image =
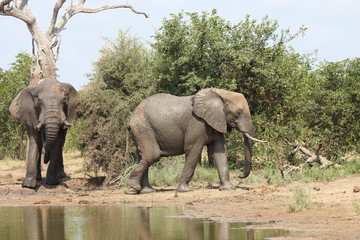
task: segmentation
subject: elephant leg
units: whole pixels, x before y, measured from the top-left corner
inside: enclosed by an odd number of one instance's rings
[[[148,169],[153,163],[158,161],[160,157],[160,149],[158,145],[155,141],[137,138],[134,138],[138,151],[138,156],[140,160],[138,164],[132,172],[131,172],[127,182],[128,186],[139,192],[144,188],[144,194],[147,190],[146,189],[151,187],[148,181]]]
[[[39,147],[38,150],[39,154],[37,155],[39,155],[37,163],[37,175],[36,180],[42,180],[41,169],[41,159],[42,151],[42,147]]]
[[[68,176],[65,172],[64,170],[63,157],[62,150],[61,152],[60,161],[59,165],[60,164],[58,171],[58,178],[68,178]]]
[[[61,182],[60,181],[58,177],[58,171],[57,171],[59,167],[59,160],[58,160],[60,156],[58,150],[52,150],[51,153],[50,160],[46,175],[45,183],[49,185],[57,185]]]
[[[236,189],[236,188],[230,181],[229,168],[228,164],[226,148],[224,136],[222,136],[219,140],[211,143],[207,145],[209,157],[213,159],[215,163],[218,173],[220,181],[219,191],[220,190],[227,190]]]
[[[145,158],[143,158],[138,164],[132,172],[131,172],[127,182],[128,186],[140,193],[141,189],[142,189],[141,182],[142,179],[146,171],[147,171],[151,164],[149,163],[150,161]]]
[[[140,183],[141,185],[141,189],[140,193],[143,194],[154,192],[156,191],[150,184],[148,179],[148,175],[149,167],[145,172],[142,178]]]
[[[200,159],[203,146],[199,146],[197,147],[193,147],[189,152],[184,155],[186,155],[185,164],[182,172],[177,190],[179,192],[186,192],[191,190],[189,183],[193,176],[196,166],[198,163]]]
[[[50,160],[46,176],[45,183],[49,185],[58,185],[60,182],[58,175],[59,175],[59,169],[61,168],[62,150],[62,144],[61,133],[60,131],[58,138],[57,138],[53,148],[51,149],[50,156]]]
[[[24,179],[22,183],[22,187],[31,188],[36,188],[37,168],[37,162],[39,158],[39,149],[38,132],[32,128],[28,127],[27,129],[28,139],[27,147],[26,160],[26,174]]]
[[[67,130],[65,129],[60,132],[60,136],[58,137],[60,137],[62,141],[61,142],[60,159],[59,163],[58,176],[60,178],[66,178],[68,177],[64,170],[63,155],[63,148],[65,141],[66,134]]]
[[[156,191],[150,184],[148,178],[149,167],[145,172],[142,178],[140,183],[141,187],[141,189],[140,193],[143,194],[150,193]],[[137,157],[137,159],[141,159],[141,156],[139,151],[136,151]]]

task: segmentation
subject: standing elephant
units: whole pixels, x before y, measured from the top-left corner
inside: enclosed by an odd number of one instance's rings
[[[16,97],[11,104],[9,109],[12,116],[26,125],[28,138],[26,157],[26,174],[21,187],[36,188],[36,181],[42,179],[41,174],[41,154],[43,147],[45,150],[44,162],[47,163],[50,161],[46,175],[45,184],[54,185],[60,184],[59,177],[67,177],[64,171],[62,151],[65,140],[66,133],[71,121],[75,120],[76,115],[75,110],[77,95],[77,91],[69,84],[61,83],[55,79],[44,80],[36,86],[24,88]]]
[[[154,191],[148,181],[148,168],[162,156],[173,156],[185,153],[185,165],[176,191],[185,192],[190,190],[189,183],[194,173],[195,168],[200,159],[203,147],[207,146],[208,154],[215,162],[220,180],[219,190],[235,189],[234,185],[230,182],[224,134],[234,128],[244,134],[245,172],[238,177],[246,178],[251,170],[251,164],[253,141],[262,141],[254,138],[254,129],[248,104],[243,94],[219,89],[205,89],[192,96],[179,97],[166,94],[156,94],[148,98],[138,105],[129,120],[127,127],[136,146],[139,163],[129,176],[128,185],[138,192],[145,193]]]

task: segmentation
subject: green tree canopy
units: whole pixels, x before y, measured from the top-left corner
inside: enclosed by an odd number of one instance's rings
[[[16,59],[15,62],[11,63],[9,70],[4,70],[0,68],[0,138],[0,159],[6,155],[21,157],[24,151],[25,131],[23,126],[12,118],[9,112],[9,107],[12,101],[20,91],[28,85],[30,77],[30,69],[32,61],[31,57],[26,53],[22,52],[16,55]]]
[[[319,139],[324,143],[329,152],[337,153],[344,152],[348,150],[352,150],[359,146],[360,136],[360,58],[348,59],[337,62],[322,62],[314,73],[313,81],[309,82],[308,88],[304,102],[304,111],[303,115],[310,129],[314,131]]]
[[[253,112],[268,110],[270,106],[277,109],[284,102],[292,85],[292,81],[296,81],[298,73],[308,60],[298,54],[293,53],[286,45],[293,39],[304,33],[306,29],[302,27],[294,34],[290,34],[290,30],[279,30],[278,22],[271,20],[266,16],[259,23],[255,20],[251,20],[249,15],[242,21],[237,24],[233,24],[218,16],[215,9],[211,14],[205,12],[200,15],[196,13],[186,13],[182,12],[177,15],[172,15],[170,19],[164,19],[163,25],[154,37],[156,41],[153,45],[157,55],[154,72],[158,84],[159,91],[171,93],[177,95],[187,95],[192,94],[203,88],[216,87],[244,93],[248,98]]]

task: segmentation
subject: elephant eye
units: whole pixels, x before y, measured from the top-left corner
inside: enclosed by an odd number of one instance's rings
[[[40,106],[41,104],[41,100],[38,96],[34,96],[34,102],[36,106]]]

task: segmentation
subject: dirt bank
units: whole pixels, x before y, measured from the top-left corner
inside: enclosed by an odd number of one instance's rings
[[[0,172],[0,205],[35,205],[39,204],[54,205],[76,205],[80,204],[99,205],[126,205],[151,207],[158,206],[180,206],[184,216],[200,218],[204,217],[224,221],[253,221],[268,222],[263,228],[279,228],[301,230],[313,230],[303,234],[289,237],[284,239],[360,239],[360,215],[356,211],[356,203],[360,204],[360,193],[353,192],[354,186],[360,186],[360,176],[342,179],[329,182],[315,182],[307,183],[295,182],[285,186],[276,187],[267,185],[255,184],[240,184],[236,190],[222,192],[217,189],[207,189],[202,186],[195,186],[193,191],[186,193],[175,193],[175,187],[158,188],[158,192],[145,195],[137,195],[127,188],[114,190],[100,186],[101,179],[91,179],[85,172],[78,172],[81,167],[81,159],[76,158],[65,162],[65,170],[71,178],[64,180],[58,187],[52,187],[41,184],[36,190],[25,189],[21,188],[21,181],[25,173],[23,168],[14,170],[1,167]],[[292,189],[298,186],[304,187],[310,190],[315,204],[311,209],[295,213],[289,213],[287,209]]]

